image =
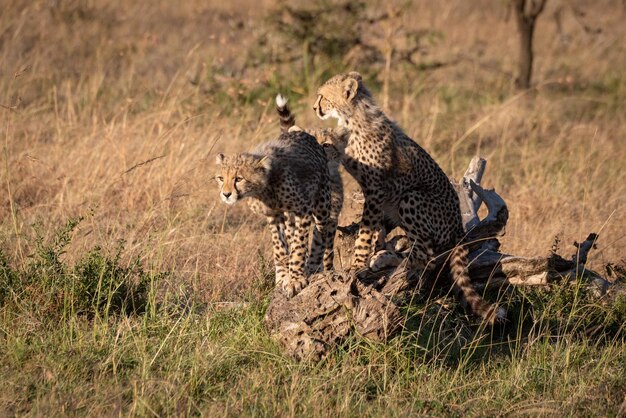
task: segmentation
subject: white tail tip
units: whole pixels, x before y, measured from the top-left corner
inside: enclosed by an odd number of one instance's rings
[[[498,307],[496,311],[496,321],[499,322],[505,321],[507,318],[507,313],[506,309],[502,308],[503,307]]]
[[[280,94],[278,94],[275,99],[277,107],[281,108],[285,107],[288,101],[285,97]]]

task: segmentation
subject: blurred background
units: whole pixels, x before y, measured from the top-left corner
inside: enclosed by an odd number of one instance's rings
[[[48,240],[70,219],[82,217],[63,256],[70,260],[95,245],[111,252],[123,242],[122,258],[140,258],[149,269],[173,271],[168,284],[189,289],[200,301],[235,300],[256,290],[254,283],[271,265],[270,241],[262,221],[241,205],[230,208],[220,203],[213,179],[214,153],[246,150],[279,134],[273,99],[279,91],[288,97],[298,122],[304,128],[326,126],[312,111],[316,88],[334,73],[350,70],[361,72],[379,104],[408,134],[429,151],[451,177],[459,179],[472,156],[479,154],[489,161],[483,185],[495,188],[508,203],[511,214],[502,251],[529,256],[547,253],[557,235],[569,254],[573,240],[583,240],[590,231],[601,234],[591,265],[598,269],[624,259],[626,215],[626,45],[625,4],[618,0],[583,1],[548,0],[536,16],[532,77],[528,90],[519,84],[520,38],[516,2],[502,0],[289,2],[272,0],[198,1],[134,1],[99,0],[3,1],[0,19],[0,122],[2,141],[0,228],[2,250],[11,262],[23,263],[34,250],[37,239]],[[360,208],[348,198],[341,223],[354,221]],[[357,186],[346,176],[348,197]]]

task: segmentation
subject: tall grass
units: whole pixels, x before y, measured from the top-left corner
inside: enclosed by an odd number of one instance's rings
[[[353,415],[450,415],[545,414],[616,415],[623,408],[625,383],[624,298],[597,301],[578,285],[502,296],[515,316],[505,332],[492,334],[464,316],[450,300],[418,301],[407,309],[407,330],[387,344],[372,344],[355,337],[319,364],[296,364],[283,356],[262,327],[262,317],[271,284],[271,247],[262,221],[243,208],[221,206],[211,179],[214,153],[245,150],[279,132],[271,100],[279,89],[289,97],[302,127],[321,125],[310,110],[316,86],[334,71],[349,69],[342,57],[309,57],[309,64],[271,62],[255,47],[277,3],[242,0],[229,3],[85,1],[7,1],[0,16],[0,182],[3,191],[0,202],[0,411],[4,414],[56,415],[60,414]],[[489,160],[485,186],[497,188],[512,212],[502,250],[527,256],[547,253],[556,234],[564,247],[593,231],[600,233],[599,248],[591,253],[590,267],[602,272],[609,262],[619,277],[625,250],[626,93],[624,27],[619,1],[604,0],[586,6],[588,20],[604,30],[599,35],[586,34],[571,15],[563,22],[571,42],[561,44],[548,9],[537,26],[535,88],[518,96],[512,86],[516,39],[513,26],[491,2],[413,2],[396,23],[404,28],[438,33],[415,58],[422,67],[398,65],[380,79],[377,67],[360,68],[377,98],[383,83],[388,83],[388,113],[435,157],[449,175],[459,178],[472,155],[479,153]],[[361,209],[348,199],[341,222],[351,221]],[[369,13],[385,11],[385,4],[367,3]],[[357,187],[346,177],[348,196]],[[432,62],[447,64],[429,71]],[[251,53],[261,62],[250,66]]]

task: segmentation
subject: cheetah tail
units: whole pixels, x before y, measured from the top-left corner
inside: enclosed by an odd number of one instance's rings
[[[279,116],[280,122],[280,127],[282,132],[284,133],[288,132],[289,128],[295,125],[295,116],[291,112],[287,104],[288,100],[280,94],[278,94],[275,99],[276,103],[276,110]]]
[[[506,310],[501,307],[498,308],[494,305],[488,303],[479,295],[473,287],[468,274],[468,250],[466,245],[459,245],[452,250],[450,261],[450,269],[453,280],[455,293],[465,309],[476,315],[481,316],[489,325],[502,321],[506,319]]]

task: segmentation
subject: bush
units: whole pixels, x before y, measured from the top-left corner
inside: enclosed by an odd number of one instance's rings
[[[45,242],[41,234],[37,233],[35,252],[23,266],[16,268],[11,267],[7,258],[0,250],[0,306],[30,305],[46,319],[58,320],[73,315],[83,315],[91,318],[98,316],[142,314],[150,303],[149,291],[153,282],[165,274],[160,274],[156,277],[146,272],[138,259],[126,264],[122,262],[123,241],[113,255],[108,255],[97,245],[81,257],[72,266],[62,258],[71,241],[72,233],[83,218],[69,220],[65,226],[58,230],[50,242]]]

